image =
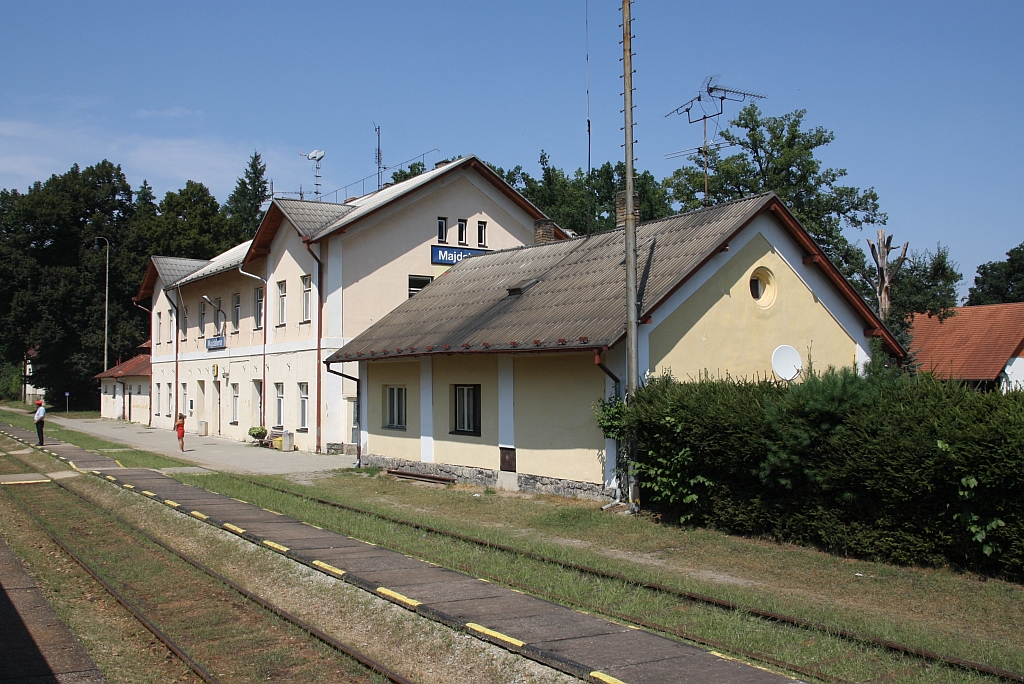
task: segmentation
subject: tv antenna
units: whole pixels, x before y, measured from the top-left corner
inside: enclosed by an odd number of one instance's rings
[[[696,97],[665,115],[666,117],[686,114],[690,124],[703,122],[703,147],[668,154],[665,158],[675,158],[699,150],[703,154],[705,183],[704,202],[707,206],[709,198],[709,155],[712,148],[716,150],[733,145],[733,143],[723,142],[709,146],[707,136],[707,120],[719,117],[724,112],[724,101],[739,102],[767,98],[765,94],[730,88],[718,85],[719,74],[707,77],[702,84]]]
[[[320,183],[321,176],[320,171],[321,161],[325,155],[324,151],[315,149],[307,154],[300,150],[300,155],[304,156],[309,160],[314,162],[315,182],[315,193],[316,201],[320,201],[321,191],[320,193],[321,181]],[[300,199],[304,198],[303,197],[300,185]]]
[[[380,127],[374,123],[374,128],[377,139],[377,145],[375,153],[375,160],[377,168],[377,175],[378,191],[383,188],[383,173],[384,169],[383,158],[381,147],[381,140]]]

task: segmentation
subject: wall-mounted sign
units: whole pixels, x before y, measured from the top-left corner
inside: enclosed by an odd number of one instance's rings
[[[461,261],[463,258],[488,253],[490,250],[462,248],[455,248],[442,245],[432,245],[431,250],[431,263],[435,265],[453,265]]]
[[[206,340],[206,348],[209,350],[217,349],[221,349],[225,348],[225,339],[222,335],[217,337],[213,337]]]

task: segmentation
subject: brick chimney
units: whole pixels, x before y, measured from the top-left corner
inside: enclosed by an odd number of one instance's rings
[[[620,191],[616,193],[616,228],[621,228],[625,226],[626,204],[625,191]],[[639,223],[639,197],[638,193],[634,193],[634,213],[637,223]]]
[[[534,221],[535,240],[535,244],[550,242],[555,241],[555,234],[556,222],[551,219],[539,219]]]

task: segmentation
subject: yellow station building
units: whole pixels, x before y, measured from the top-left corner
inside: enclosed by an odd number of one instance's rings
[[[598,431],[592,407],[596,401],[622,393],[626,379],[624,233],[621,229],[592,236],[496,252],[466,259],[327,358],[330,363],[359,363],[360,437],[363,462],[451,477],[508,489],[599,497],[614,495],[617,446]],[[670,373],[680,379],[710,376],[754,379],[773,376],[772,356],[781,346],[796,350],[804,367],[860,366],[870,360],[871,338],[880,338],[887,353],[902,357],[903,349],[777,197],[770,193],[638,225],[639,359],[641,375]]]

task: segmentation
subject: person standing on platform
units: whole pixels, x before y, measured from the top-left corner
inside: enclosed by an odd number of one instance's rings
[[[37,409],[34,415],[34,421],[38,439],[37,446],[44,446],[44,426],[46,411],[41,400],[36,400]]]
[[[176,432],[179,446],[179,451],[184,453],[185,416],[180,412],[174,426]]]

